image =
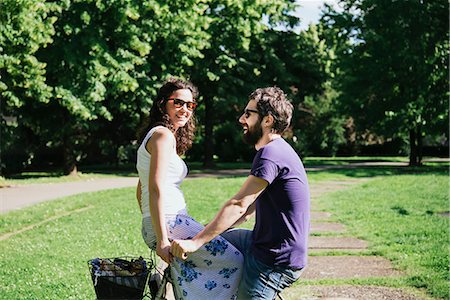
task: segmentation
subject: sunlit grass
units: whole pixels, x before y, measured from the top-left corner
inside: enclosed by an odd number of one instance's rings
[[[369,157],[359,156],[353,157],[307,157],[303,159],[303,163],[308,170],[311,176],[311,180],[325,180],[328,178],[341,179],[347,177],[369,177],[410,173],[422,173],[430,171],[435,172],[440,169],[440,172],[448,170],[450,166],[450,162],[425,162],[423,167],[412,168],[404,166],[360,166],[353,168],[346,168],[350,163],[380,162],[385,163],[408,162],[408,157],[387,157],[371,156]],[[43,171],[25,172],[5,177],[0,176],[0,187],[5,186],[41,183],[54,183],[87,180],[97,178],[124,176],[137,176],[136,170],[134,164],[117,166],[115,165],[104,165],[80,167],[78,174],[75,176],[64,176],[61,171]],[[217,162],[213,169],[204,169],[202,162],[187,162],[191,174],[196,174],[205,171],[209,171],[229,169],[251,169],[251,161],[247,162],[241,162],[227,163]],[[327,172],[320,172],[324,170],[319,167],[325,167]]]
[[[65,211],[73,211],[77,208],[86,207],[86,210],[61,217],[9,238],[0,242],[0,259],[2,266],[0,273],[0,280],[2,284],[2,299],[95,299],[93,287],[88,275],[87,260],[96,257],[112,257],[126,255],[138,256],[143,255],[148,256],[148,250],[140,236],[140,217],[134,197],[134,189],[128,188],[124,189],[83,194],[45,203],[1,216],[2,223],[6,223],[10,229],[19,229],[14,220],[29,225],[53,216],[57,216]]]
[[[409,175],[382,177],[367,182],[355,188],[324,195],[320,199],[320,203],[325,210],[332,211],[340,222],[347,225],[348,230],[356,236],[369,241],[371,250],[376,252],[391,260],[395,266],[404,271],[407,276],[406,281],[408,285],[419,288],[426,288],[428,292],[436,297],[448,299],[449,295],[449,218],[441,213],[448,212],[449,196],[449,182],[448,173],[439,175]]]
[[[0,280],[2,284],[1,299],[95,299],[94,292],[87,266],[87,260],[96,257],[105,257],[149,255],[149,251],[142,240],[140,232],[140,217],[135,198],[135,188],[121,189],[76,195],[11,212],[0,216],[0,237],[25,228],[29,229],[0,241]],[[374,179],[350,189],[323,196],[319,199],[323,209],[332,212],[339,222],[346,224],[351,233],[370,242],[370,252],[379,253],[392,260],[396,266],[406,273],[405,277],[394,279],[368,279],[363,283],[395,286],[426,287],[429,293],[439,297],[448,297],[448,218],[437,214],[448,210],[448,169],[430,168],[425,172],[413,170],[409,173],[403,170],[399,171],[394,168],[374,171],[364,170],[360,175],[367,174]],[[244,177],[218,179],[208,178],[186,180],[182,185],[188,205],[189,212],[202,223],[209,222],[224,202],[237,192],[244,179]],[[352,180],[357,178],[346,170],[325,171],[308,172],[311,184],[319,185],[328,180]],[[329,284],[318,280],[316,284]],[[245,227],[253,226],[251,221]]]

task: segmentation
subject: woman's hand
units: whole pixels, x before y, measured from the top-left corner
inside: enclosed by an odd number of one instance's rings
[[[170,251],[171,246],[170,241],[166,240],[159,243],[157,243],[156,250],[156,254],[164,261],[168,264],[170,264],[172,261],[173,257]]]
[[[187,257],[188,253],[191,253],[197,251],[202,245],[195,242],[196,241],[190,240],[173,240],[171,244],[170,251],[172,254],[174,256],[184,260],[188,258]]]

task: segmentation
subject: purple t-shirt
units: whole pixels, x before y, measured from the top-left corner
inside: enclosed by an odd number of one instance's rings
[[[283,266],[298,269],[305,267],[307,259],[307,245],[310,226],[310,198],[308,182],[304,167],[299,157],[292,147],[283,138],[278,138],[258,150],[253,161],[251,173],[252,175],[266,180],[269,184],[262,194],[256,199],[256,221],[254,229],[251,250],[257,259],[270,266]]]

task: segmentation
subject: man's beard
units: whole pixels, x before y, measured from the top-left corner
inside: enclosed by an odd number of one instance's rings
[[[243,141],[248,144],[253,145],[254,145],[261,139],[262,135],[262,128],[261,123],[256,123],[254,127],[252,128],[248,128],[247,132],[243,134]]]

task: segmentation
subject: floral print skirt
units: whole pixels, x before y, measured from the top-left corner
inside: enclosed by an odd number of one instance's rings
[[[243,265],[243,255],[230,243],[220,236],[218,236],[195,252],[190,254],[186,260],[175,258],[171,265],[170,265],[174,291],[177,299],[190,299],[194,300],[205,299],[225,300],[236,299],[237,290],[241,277]],[[170,240],[175,239],[191,239],[205,227],[186,214],[166,215],[167,228]],[[143,237],[146,243],[151,249],[155,249],[156,245],[156,241],[150,218],[144,218],[142,224],[142,231]]]

